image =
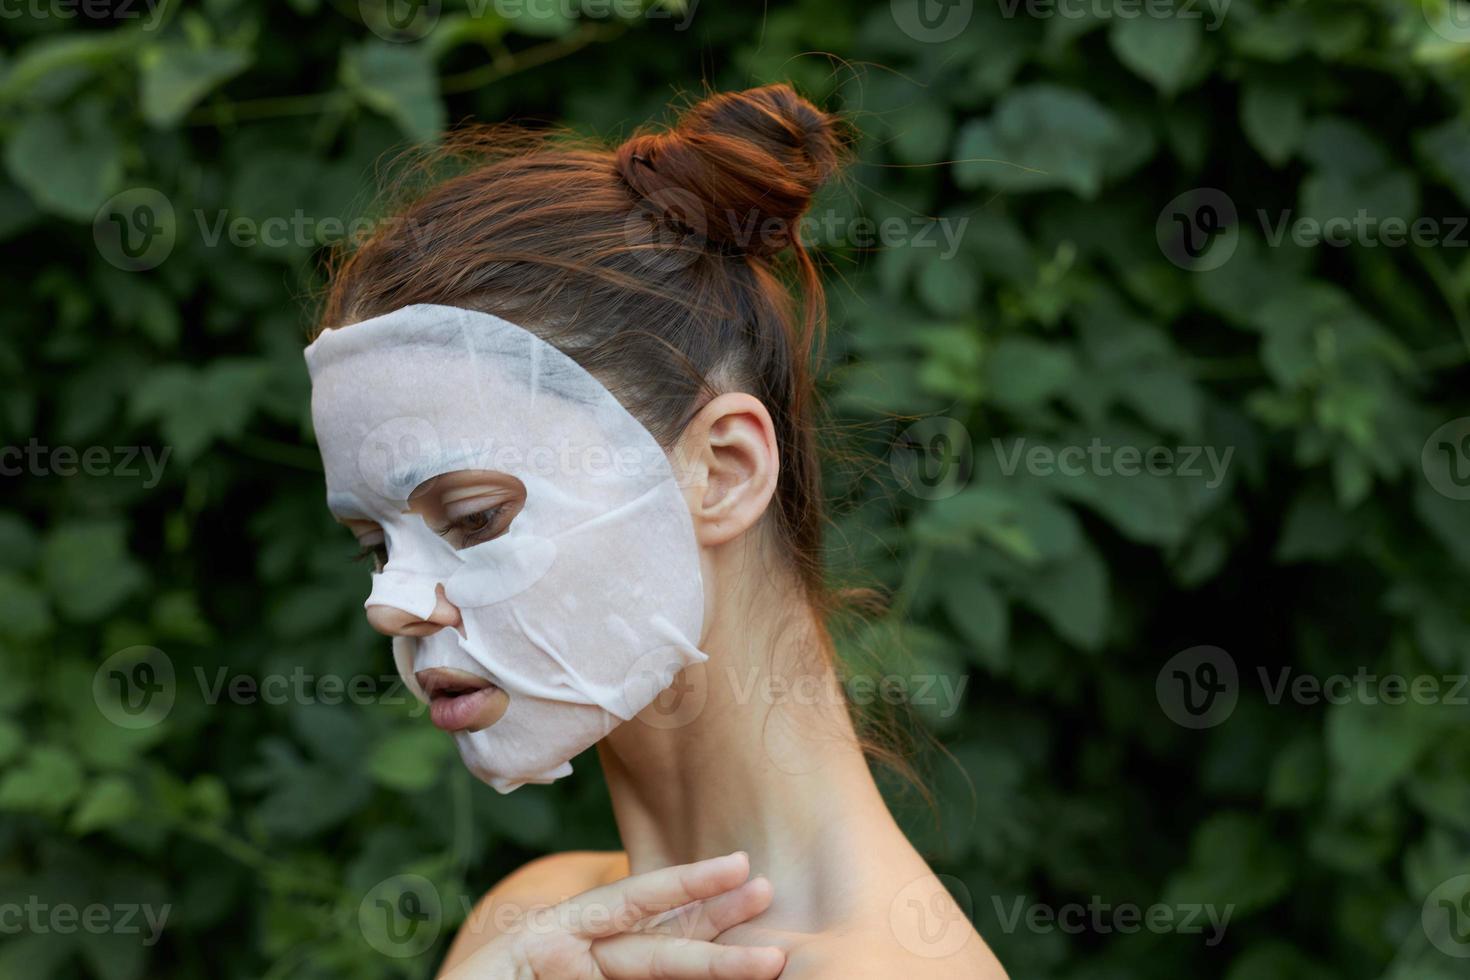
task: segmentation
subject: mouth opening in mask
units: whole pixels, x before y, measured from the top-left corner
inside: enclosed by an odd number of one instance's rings
[[[429,699],[430,719],[435,726],[447,732],[475,732],[488,728],[501,718],[510,704],[508,694],[490,679],[464,670],[440,667],[417,671],[414,677]]]

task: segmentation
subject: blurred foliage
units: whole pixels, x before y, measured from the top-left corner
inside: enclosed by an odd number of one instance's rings
[[[1449,240],[1470,203],[1470,48],[1453,6],[1386,0],[1190,4],[1172,16],[1127,16],[1124,3],[979,3],[958,37],[927,41],[907,6],[839,0],[656,7],[646,16],[558,15],[551,4],[428,4],[408,20],[373,2],[206,0],[84,16],[75,4],[29,4],[0,24],[0,235],[7,251],[0,393],[4,445],[46,449],[7,488],[0,528],[0,903],[169,905],[159,941],[121,930],[11,929],[0,938],[0,976],[427,976],[468,903],[510,869],[545,850],[618,845],[592,757],[567,782],[501,797],[473,782],[391,686],[389,649],[360,616],[366,578],[324,509],[300,351],[321,248],[352,231],[382,154],[464,119],[545,118],[617,138],[682,94],[786,79],[853,117],[864,134],[850,179],[824,196],[811,231],[833,276],[829,403],[876,468],[834,470],[833,568],[891,589],[896,608],[857,639],[895,674],[970,675],[961,711],[916,710],[952,754],[927,768],[942,819],[905,803],[904,818],[1016,979],[1210,976],[1239,980],[1463,977],[1420,927],[1426,895],[1470,866],[1470,712],[1461,704],[1274,703],[1261,674],[1462,676],[1470,666],[1464,583],[1470,555],[1470,503],[1436,491],[1420,457],[1431,432],[1469,411],[1470,265],[1464,234],[1438,245],[1272,241],[1280,217],[1432,217]],[[1233,906],[1223,942],[1181,933],[1005,929],[1013,900],[1056,906],[1101,901]],[[1231,450],[1224,476],[1053,474],[1009,466],[1013,451],[1094,443]],[[1161,666],[1200,643],[1226,649],[1240,671],[1239,704],[1224,723],[1197,731],[1171,722],[1155,694]],[[445,911],[438,943],[416,957],[385,957],[359,922],[365,898],[404,873],[433,881]],[[91,693],[100,665],[141,644],[165,651],[175,676],[172,710],[156,725],[112,725]],[[954,420],[949,450],[973,446],[973,471],[956,493],[902,492],[885,461],[906,416]],[[1201,187],[1224,192],[1239,214],[1228,261],[1170,261],[1169,202]],[[843,234],[860,215],[909,230],[876,249]],[[79,472],[55,447],[106,450]]]

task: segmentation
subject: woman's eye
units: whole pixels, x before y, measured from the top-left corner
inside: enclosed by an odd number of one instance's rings
[[[505,512],[505,504],[479,510],[452,519],[438,532],[445,537],[456,533],[460,539],[458,547],[463,548],[492,539],[504,531],[501,515]]]
[[[362,546],[358,552],[354,555],[352,561],[363,562],[372,561],[374,565],[374,571],[380,571],[386,566],[388,559],[386,541]]]

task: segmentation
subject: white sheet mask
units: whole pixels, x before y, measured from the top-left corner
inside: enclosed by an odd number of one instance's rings
[[[422,620],[433,614],[439,585],[463,618],[463,633],[447,627],[425,637],[393,637],[398,672],[418,698],[426,699],[413,674],[432,667],[456,668],[488,679],[510,694],[506,713],[486,730],[454,734],[462,760],[476,775],[504,794],[526,783],[546,783],[571,773],[569,760],[652,702],[685,666],[708,659],[697,647],[703,624],[704,600],[693,524],[669,461],[652,435],[591,374],[532,333],[492,315],[445,306],[417,305],[322,334],[304,351],[312,380],[312,416],[326,472],[329,508],[340,517],[370,520],[383,527],[389,556],[364,604],[394,607]],[[502,536],[458,550],[407,508],[411,492],[432,477],[463,470],[497,471],[518,478],[526,488],[525,504]]]

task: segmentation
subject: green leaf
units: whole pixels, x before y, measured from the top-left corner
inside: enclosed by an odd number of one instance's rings
[[[917,284],[918,294],[930,311],[941,316],[972,316],[976,311],[980,293],[980,284],[972,264],[964,260],[963,256],[948,256],[938,251],[931,251],[921,265]]]
[[[1424,481],[1416,486],[1413,499],[1415,511],[1424,524],[1463,568],[1470,569],[1470,508],[1465,507],[1465,501],[1452,499],[1436,491]]]
[[[952,138],[953,116],[945,107],[929,101],[916,101],[905,107],[893,123],[894,133],[891,144],[895,156],[903,163],[929,164],[942,158]]]
[[[97,70],[107,67],[124,56],[148,37],[143,31],[121,30],[98,30],[74,33],[54,33],[28,43],[0,76],[0,102],[11,103],[26,94],[48,104],[71,93]]]
[[[128,409],[134,421],[158,421],[167,443],[182,464],[187,464],[216,439],[236,437],[243,430],[270,380],[268,365],[259,361],[227,358],[217,360],[202,370],[183,365],[167,365],[154,369],[134,392]]]
[[[1252,144],[1273,167],[1279,167],[1289,160],[1301,141],[1304,122],[1304,106],[1299,91],[1281,85],[1258,82],[1247,82],[1243,87],[1241,103],[1241,126]]]
[[[26,743],[24,734],[18,725],[0,717],[0,765],[8,764],[22,749]]]
[[[1202,36],[1202,25],[1198,19],[1178,16],[1158,16],[1151,13],[1145,16],[1113,17],[1109,38],[1113,51],[1124,65],[1167,95],[1174,95],[1183,89],[1198,67]]]
[[[376,782],[390,788],[405,792],[421,792],[433,786],[438,779],[448,758],[453,755],[452,741],[447,739],[436,729],[421,725],[395,731],[374,746],[369,759],[369,771]]]
[[[1225,980],[1334,980],[1334,974],[1311,957],[1285,942],[1277,940],[1253,944],[1241,955],[1233,959]]]
[[[1064,391],[1078,375],[1078,367],[1075,356],[1069,348],[1026,337],[1008,337],[998,342],[985,358],[983,379],[988,399],[1012,411],[1033,408]]]
[[[100,99],[90,98],[77,103],[68,111],[45,109],[26,116],[6,141],[5,162],[11,175],[43,209],[73,220],[90,222],[107,199],[120,188],[123,174],[122,147],[112,126],[112,114]]]
[[[1436,176],[1447,184],[1455,191],[1463,205],[1470,207],[1470,125],[1464,118],[1455,118],[1435,127],[1416,134],[1415,146]]]
[[[1232,906],[1237,919],[1273,904],[1288,892],[1292,878],[1290,856],[1260,818],[1248,814],[1226,812],[1209,817],[1193,834],[1188,865],[1169,877],[1164,902],[1171,905],[1212,904],[1221,909]]]
[[[44,541],[41,560],[42,578],[55,606],[68,618],[89,621],[101,618],[142,587],[146,579],[144,570],[127,551],[127,526],[115,521],[76,521],[63,524],[50,533]]]
[[[70,826],[72,833],[82,835],[95,830],[114,826],[126,822],[137,813],[140,801],[130,781],[123,776],[109,776],[101,779],[91,786],[82,797],[71,817]]]
[[[52,626],[50,608],[43,593],[28,582],[9,572],[0,572],[0,632],[15,639],[26,640],[38,639],[48,633]]]
[[[438,81],[430,50],[423,44],[397,44],[375,39],[344,50],[340,74],[343,85],[365,105],[393,120],[404,133],[414,140],[429,140],[437,137],[444,128],[445,112],[438,90]]]
[[[1275,553],[1276,560],[1283,563],[1312,560],[1331,560],[1340,556],[1354,540],[1355,528],[1333,501],[1318,492],[1306,492],[1296,498],[1287,514]]]
[[[1315,169],[1353,178],[1367,177],[1386,169],[1389,164],[1389,158],[1380,141],[1360,124],[1354,121],[1337,117],[1318,117],[1309,124],[1302,140],[1302,153]]]
[[[1101,188],[1109,160],[1127,138],[1125,128],[1115,114],[1086,93],[1051,84],[1039,84],[1011,89],[1002,99],[990,120],[971,120],[960,129],[954,154],[955,181],[964,189],[985,186],[1012,191],[1029,191],[1065,187],[1085,198],[1095,197]]]
[[[1329,707],[1326,726],[1326,742],[1330,767],[1330,786],[1332,798],[1338,807],[1349,810],[1359,808],[1381,799],[1407,776],[1423,753],[1441,737],[1431,711],[1411,698],[1400,704],[1387,704],[1382,701],[1370,702],[1364,697],[1350,697]]]
[[[1023,601],[1048,621],[1060,636],[1081,649],[1095,651],[1101,648],[1106,638],[1109,603],[1108,572],[1100,556],[1090,547],[1084,547],[1069,558],[1053,564],[1038,574],[1022,594]]]
[[[83,771],[72,754],[58,747],[42,745],[33,749],[19,766],[9,769],[0,779],[0,809],[35,812],[54,815],[66,808],[79,794],[83,786]]]
[[[996,672],[1003,670],[1008,661],[1007,643],[1009,634],[1009,617],[1007,605],[998,592],[985,580],[972,574],[961,576],[949,576],[939,586],[945,610],[963,637],[972,647],[972,660]]]
[[[166,128],[174,125],[210,91],[246,69],[253,61],[252,54],[245,49],[212,47],[197,48],[185,42],[167,42],[141,51],[141,109],[144,119],[155,128]]]

